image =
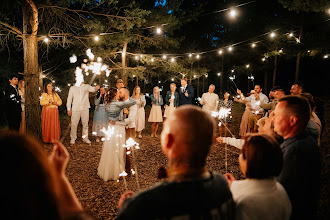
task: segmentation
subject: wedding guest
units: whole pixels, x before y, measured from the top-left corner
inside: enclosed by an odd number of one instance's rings
[[[71,86],[70,88],[67,100],[67,112],[70,117],[71,115],[71,122],[70,145],[74,145],[77,138],[77,129],[80,119],[81,119],[83,127],[82,132],[82,136],[83,142],[88,143],[86,144],[91,144],[91,142],[88,138],[88,133],[89,111],[90,106],[89,97],[89,93],[94,92],[99,90],[100,86],[93,87],[87,84],[81,83],[82,84]]]
[[[212,83],[209,87],[208,92],[203,94],[201,100],[200,99],[200,103],[202,106],[203,104],[202,109],[209,114],[211,114],[212,111],[217,111],[218,107],[219,97],[218,95],[214,93],[215,89],[215,87]]]
[[[26,129],[25,112],[25,82],[23,79],[19,81],[18,86],[18,90],[19,94],[21,97],[21,108],[22,110],[21,115],[21,119],[20,130],[19,130],[21,134],[25,134],[26,133]]]
[[[291,95],[300,95],[303,91],[304,88],[302,87],[304,87],[302,82],[294,82],[292,85],[291,89],[290,91]]]
[[[187,84],[187,80],[188,79],[184,78],[182,79],[181,80],[181,86],[179,92],[179,105],[192,104],[192,100],[194,96],[194,90],[192,86]]]
[[[58,106],[62,106],[62,101],[58,94],[54,91],[54,86],[53,88],[52,83],[46,83],[44,86],[44,90],[41,96],[40,103],[42,107],[41,121],[42,127],[42,131],[43,141],[46,143],[53,143],[54,140],[59,142],[60,138],[60,124]]]
[[[118,90],[119,90],[119,89],[124,87],[124,83],[122,79],[118,79],[116,83],[116,86]]]
[[[168,117],[171,112],[179,106],[179,94],[176,90],[176,88],[177,88],[175,83],[171,83],[170,86],[170,91],[167,91],[165,99],[165,106],[164,117]]]
[[[153,90],[153,94],[150,95],[151,100],[152,104],[152,108],[151,108],[149,117],[148,122],[150,122],[152,123],[151,132],[151,137],[158,137],[157,134],[158,127],[160,122],[163,122],[162,112],[161,107],[163,104],[163,99],[158,86],[155,86]]]
[[[274,138],[280,143],[284,142],[283,141],[283,138],[277,134],[276,133],[274,130],[274,125],[273,120],[274,114],[273,112],[268,116],[270,117],[264,117],[260,119],[257,121],[258,131],[259,134],[266,134]],[[235,147],[241,150],[245,142],[245,138],[240,139],[229,137],[219,137],[215,139],[220,143],[223,143],[228,144]]]
[[[83,211],[83,209],[65,173],[69,158],[68,152],[61,142],[54,142],[54,147],[52,152],[48,157],[40,143],[32,137],[19,134],[16,132],[8,132],[2,131],[0,134],[0,144],[2,147],[2,153],[7,156],[3,157],[0,161],[1,175],[6,178],[6,181],[2,181],[2,188],[1,197],[5,202],[1,207],[1,217],[4,219],[34,219],[38,220],[47,219],[51,220],[70,219],[90,219]],[[8,155],[15,155],[15,163],[12,157]],[[7,167],[10,163],[10,169]]]
[[[310,106],[307,100],[298,96],[286,96],[279,100],[274,112],[274,128],[275,132],[283,137],[284,141],[281,145],[283,156],[283,168],[277,180],[283,185],[287,192],[292,204],[292,214],[291,219],[316,219],[320,188],[320,164],[321,162],[319,149],[316,141],[306,132],[306,127],[310,119],[311,111]]]
[[[145,110],[144,108],[146,104],[145,94],[144,96],[141,92],[141,88],[138,86],[136,86],[133,91],[132,98],[136,101],[137,111],[136,115],[135,128],[136,132],[138,132],[138,138],[142,138],[142,131],[145,127]]]
[[[254,134],[257,130],[256,121],[262,117],[264,113],[264,109],[260,107],[260,103],[268,103],[268,97],[262,93],[262,90],[260,85],[256,83],[254,90],[255,93],[245,98],[241,91],[242,90],[237,89],[237,93],[242,97],[240,101],[236,98],[235,97],[235,101],[247,104],[251,110],[251,112],[249,118],[249,124],[248,124],[250,131],[248,132],[254,132]]]
[[[265,110],[269,110],[273,111],[274,110],[279,99],[280,99],[285,96],[285,94],[284,90],[278,87],[274,89],[273,94],[273,100],[267,103],[263,102],[260,102],[260,107],[264,109]]]
[[[137,104],[134,104],[128,108],[128,112],[127,119],[128,123],[126,127],[128,132],[128,138],[135,138],[136,136],[136,132],[135,127],[136,129],[137,111]],[[125,92],[124,100],[120,100],[123,101],[129,101],[130,99],[130,93],[128,89],[126,87]]]
[[[18,76],[16,75],[11,75],[9,78],[9,82],[10,82],[9,86],[7,86],[5,90],[6,105],[6,110],[8,126],[10,130],[14,130],[19,131],[20,127],[21,119],[21,114],[22,110],[21,105],[21,97],[19,94],[18,87],[17,89],[18,81]]]
[[[233,196],[233,198],[236,204],[236,220],[258,219],[289,220],[291,212],[291,205],[290,200],[285,190],[281,184],[277,182],[275,177],[279,175],[282,167],[283,158],[280,146],[275,139],[267,135],[254,134],[247,137],[238,159],[241,170],[246,179],[237,181],[231,173],[225,174]]]
[[[198,107],[190,105],[186,105],[176,109],[165,121],[161,137],[161,147],[163,152],[167,158],[169,167],[167,173],[167,179],[158,183],[154,186],[148,189],[135,193],[131,191],[124,193],[121,197],[118,204],[119,209],[118,220],[127,219],[230,219],[234,219],[234,205],[228,185],[224,177],[220,174],[206,171],[206,158],[209,153],[213,141],[214,129],[214,119]]]
[[[98,90],[97,94],[94,99],[95,107],[94,113],[93,120],[92,134],[96,136],[96,142],[100,142],[100,137],[104,137],[105,136],[104,132],[101,131],[104,127],[106,130],[108,126],[107,115],[105,108],[105,91],[104,87],[102,87]]]
[[[310,105],[311,109],[311,116],[306,128],[309,133],[317,142],[320,147],[322,125],[320,120],[316,114],[314,110],[315,110],[315,104],[313,96],[309,93],[301,93],[300,96],[307,99]]]
[[[233,106],[233,101],[231,100],[229,100],[230,95],[227,91],[224,95],[224,99],[219,100],[219,102],[218,109],[220,110],[221,108],[229,110],[227,109],[230,109],[231,110]],[[231,123],[231,117],[228,113],[228,116],[220,120],[221,125],[219,127],[219,132],[221,137],[224,129],[224,135],[226,138],[227,134],[227,129],[229,129],[229,123]],[[224,126],[226,127],[228,128],[224,128]]]

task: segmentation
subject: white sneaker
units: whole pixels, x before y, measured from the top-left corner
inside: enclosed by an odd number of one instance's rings
[[[91,144],[91,141],[87,138],[86,138],[82,140],[84,141],[82,142],[89,144]]]
[[[71,140],[70,143],[70,145],[74,145],[75,144],[75,140]]]

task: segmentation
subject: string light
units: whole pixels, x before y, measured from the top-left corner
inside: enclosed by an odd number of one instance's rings
[[[135,56],[135,60],[138,60],[140,58],[137,56]]]
[[[231,71],[233,74],[235,70],[233,69]]]
[[[220,72],[216,75],[221,76],[221,73]]]
[[[254,44],[253,42],[251,45],[252,48],[255,48],[256,46],[255,42]]]
[[[49,38],[47,37],[45,37],[44,40],[45,43],[48,43],[49,42]]]
[[[189,57],[192,57],[192,54],[190,52]]]
[[[158,34],[161,34],[162,32],[161,28],[158,27],[156,30],[157,35]]]
[[[274,38],[276,36],[275,32],[271,32],[270,35],[271,38]]]
[[[327,59],[328,57],[327,53],[326,55],[323,56],[324,59]]]
[[[293,37],[293,33],[291,33],[290,32],[289,37]]]
[[[247,63],[246,68],[249,68],[251,66],[248,64]]]
[[[228,50],[230,53],[233,49],[233,47],[231,46],[230,47],[229,45]]]
[[[171,78],[171,81],[174,81],[174,78]]]
[[[194,78],[196,78],[196,75],[194,75]]]
[[[283,49],[281,49],[280,48],[279,53],[283,53]]]
[[[173,58],[171,58],[171,62],[175,62],[175,59]]]
[[[96,42],[99,41],[99,36],[95,36],[94,39]]]
[[[220,51],[218,52],[220,55],[224,53],[223,52],[222,50],[218,50]]]
[[[262,58],[263,63],[266,59],[267,58]]]
[[[198,60],[200,57],[200,55],[198,53],[196,57]]]
[[[165,55],[164,54],[162,58],[165,59],[168,57]]]
[[[237,15],[237,13],[235,9],[231,9],[229,13],[230,17],[235,18]]]
[[[151,62],[154,62],[154,58],[151,58]]]
[[[205,77],[208,78],[208,74],[206,74]]]

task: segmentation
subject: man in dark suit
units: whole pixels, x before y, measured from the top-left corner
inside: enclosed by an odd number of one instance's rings
[[[18,76],[16,75],[11,75],[9,79],[10,85],[6,87],[5,92],[5,96],[7,107],[6,106],[7,112],[7,117],[8,125],[9,129],[19,131],[21,120],[21,111],[22,113],[21,104],[21,98],[18,91]]]
[[[188,104],[192,104],[192,100],[194,96],[194,90],[192,86],[187,84],[187,80],[184,78],[182,79],[181,80],[181,85],[179,93],[180,100],[179,98],[180,107],[182,105]]]

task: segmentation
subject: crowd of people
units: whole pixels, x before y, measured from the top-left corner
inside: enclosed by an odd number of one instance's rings
[[[206,160],[214,140],[218,121],[210,115],[222,108],[231,109],[234,103],[227,91],[221,100],[215,92],[215,85],[210,85],[207,93],[204,93],[200,101],[202,108],[191,105],[194,94],[193,86],[187,84],[186,79],[182,79],[180,89],[173,83],[163,100],[159,87],[155,87],[150,97],[152,105],[148,121],[152,123],[151,137],[157,137],[158,125],[166,118],[160,138],[161,148],[168,161],[165,179],[153,186],[140,192],[125,191],[118,202],[118,219],[313,219],[317,218],[317,210],[320,192],[320,179],[321,159],[319,147],[324,126],[323,107],[311,94],[304,92],[302,82],[293,83],[289,96],[282,87],[274,87],[268,97],[262,93],[262,86],[257,84],[247,97],[238,89],[234,101],[246,105],[240,127],[240,140],[226,135],[232,118],[227,115],[221,122],[219,129],[220,135],[216,140],[221,143],[228,144],[241,149],[238,160],[244,180],[236,180],[231,173],[223,174],[206,170]],[[58,107],[63,103],[51,84],[47,83],[41,97],[43,142],[54,143],[54,151],[47,157],[41,149],[39,142],[28,136],[9,131],[0,135],[0,142],[6,151],[5,155],[19,155],[20,159],[13,170],[3,169],[4,173],[10,177],[5,192],[3,197],[7,203],[4,209],[5,217],[10,218],[20,212],[23,218],[44,219],[88,219],[65,174],[65,169],[69,159],[68,150],[59,142],[60,134]],[[83,143],[92,144],[88,137],[89,104],[89,93],[96,92],[92,134],[96,136],[96,141],[104,140],[98,171],[98,175],[105,181],[118,179],[120,173],[129,165],[125,147],[122,147],[128,137],[142,138],[142,131],[145,127],[145,113],[146,97],[138,86],[134,88],[132,97],[122,80],[118,80],[115,88],[106,89],[83,84],[70,87],[67,103],[67,112],[71,119],[70,145],[75,145],[77,137],[77,127],[81,118],[83,126],[82,137]],[[13,77],[9,80],[10,85],[5,92],[12,109],[10,113],[16,115],[9,125],[10,130],[19,131],[21,123],[23,102],[18,87],[18,77]],[[23,196],[29,206],[20,206],[18,213],[16,204],[18,196],[12,196],[13,192]],[[3,168],[10,164],[10,156],[1,161]],[[160,107],[165,104],[164,116]],[[23,171],[24,176],[17,175]]]

